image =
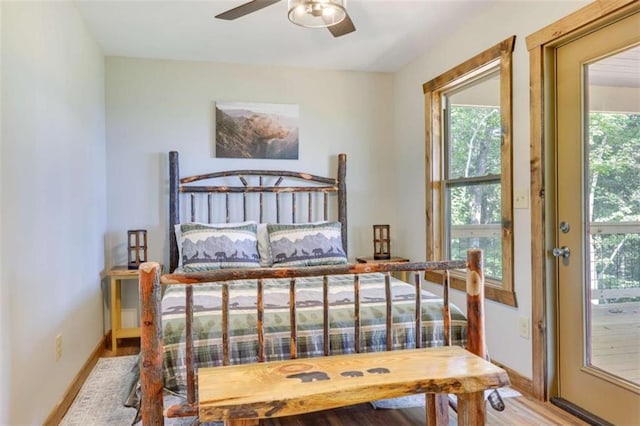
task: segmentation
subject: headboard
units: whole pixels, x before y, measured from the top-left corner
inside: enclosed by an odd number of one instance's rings
[[[169,154],[169,213],[170,271],[174,272],[179,262],[178,242],[174,230],[175,225],[181,223],[181,214],[185,221],[210,223],[254,220],[260,223],[267,221],[274,223],[305,223],[317,221],[338,220],[341,224],[343,250],[347,253],[347,214],[346,173],[346,154],[339,154],[336,178],[323,177],[301,172],[270,170],[244,170],[222,171],[180,178],[178,152],[172,150]],[[331,208],[332,204],[330,198],[336,198],[337,208]],[[181,211],[181,199],[187,202]]]

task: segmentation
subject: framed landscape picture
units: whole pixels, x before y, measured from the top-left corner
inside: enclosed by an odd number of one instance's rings
[[[252,103],[240,102],[215,102],[215,157],[220,158],[288,159],[298,159],[299,151],[298,118],[299,114],[299,105],[290,104]]]

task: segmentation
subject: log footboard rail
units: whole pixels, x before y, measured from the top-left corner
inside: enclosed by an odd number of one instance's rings
[[[149,262],[140,265],[141,329],[141,410],[143,425],[164,425],[164,417],[199,416],[201,420],[225,420],[225,425],[257,425],[259,418],[277,417],[338,407],[378,399],[421,393],[426,393],[427,425],[448,425],[448,393],[458,394],[458,424],[485,424],[484,390],[508,385],[509,381],[505,371],[488,362],[484,330],[484,283],[482,250],[469,249],[466,261],[448,261],[366,264],[351,264],[298,268],[272,268],[221,270],[194,273],[161,275],[159,263]],[[424,271],[443,270],[446,284],[449,269],[466,269],[467,286],[467,350],[455,347],[421,349],[422,307],[420,292]],[[186,404],[163,408],[161,284],[185,284],[186,329],[187,399]],[[222,326],[223,366],[199,369],[196,381],[192,335],[193,303],[192,284],[219,282],[222,286]],[[229,365],[229,290],[226,282],[240,279],[257,279],[257,310],[258,364]],[[296,344],[296,277],[323,276],[324,357],[298,359]],[[290,278],[290,307],[291,329],[290,360],[265,363],[263,281],[270,278]],[[360,353],[360,330],[359,275],[374,272],[385,273],[387,352]],[[354,276],[354,313],[355,355],[330,355],[329,340],[328,275],[349,274]],[[390,274],[399,271],[411,272],[416,290],[416,313],[415,317],[416,349],[390,352],[392,328]],[[443,312],[446,341],[450,325],[447,285],[445,287]],[[265,381],[264,392],[255,391],[260,379]],[[282,382],[278,392],[269,390],[278,380]],[[303,378],[305,373],[313,373],[307,381]],[[196,398],[196,382],[198,385],[198,402]]]

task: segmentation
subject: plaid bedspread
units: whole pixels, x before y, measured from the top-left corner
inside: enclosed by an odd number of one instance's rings
[[[164,378],[166,388],[182,393],[186,388],[185,337],[185,286],[176,285],[167,287],[162,299],[164,363]],[[194,319],[193,328],[195,361],[197,368],[222,365],[221,309],[222,297],[220,284],[203,284],[194,287]],[[257,362],[258,353],[257,316],[257,288],[255,280],[230,281],[230,335],[230,356],[232,364]],[[296,279],[297,348],[299,357],[323,356],[323,293],[321,277]],[[267,361],[288,359],[290,355],[289,279],[271,279],[264,281],[264,321],[266,353]],[[382,274],[360,274],[361,352],[386,351],[386,312],[384,278]],[[354,295],[352,275],[329,276],[330,349],[332,354],[354,353]],[[415,348],[415,290],[413,286],[392,278],[393,321],[392,334],[394,349]],[[444,340],[442,309],[442,299],[432,293],[422,290],[423,347],[442,345]],[[451,336],[453,344],[464,345],[466,340],[466,319],[457,307],[451,306],[452,325]]]

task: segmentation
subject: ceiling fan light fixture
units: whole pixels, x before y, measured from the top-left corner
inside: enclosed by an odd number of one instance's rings
[[[335,25],[344,20],[347,15],[346,10],[346,0],[288,0],[288,17],[291,22],[297,25],[309,28],[323,28]]]

